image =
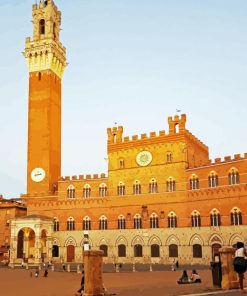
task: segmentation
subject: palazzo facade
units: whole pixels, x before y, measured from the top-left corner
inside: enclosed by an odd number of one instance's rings
[[[126,137],[122,126],[107,129],[108,173],[61,177],[61,93],[62,77],[66,64],[66,50],[61,43],[59,36],[61,20],[61,14],[52,0],[47,0],[33,6],[33,39],[26,38],[25,56],[29,71],[28,140],[27,191],[22,197],[26,205],[26,216],[11,219],[10,264],[19,264],[23,259],[32,264],[50,260],[54,262],[83,262],[84,231],[88,233],[91,248],[104,250],[104,262],[118,262],[169,263],[178,259],[180,263],[209,264],[218,254],[218,249],[223,246],[232,246],[238,241],[247,241],[247,153],[210,160],[207,146],[186,129],[186,115],[168,117],[168,131],[162,130],[157,133],[143,134]]]

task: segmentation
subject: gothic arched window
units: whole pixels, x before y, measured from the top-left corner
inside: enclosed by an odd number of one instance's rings
[[[91,195],[91,188],[89,184],[85,184],[83,190],[83,197],[85,198],[89,198]]]
[[[171,177],[170,176],[166,183],[167,185],[167,192],[171,192],[175,191],[175,180]]]
[[[105,197],[107,192],[107,188],[106,184],[102,183],[101,185],[100,183],[99,190],[99,196],[101,197]]]
[[[168,228],[176,228],[177,226],[177,218],[175,213],[174,212],[170,212],[168,215]]]
[[[84,217],[83,221],[83,225],[82,226],[83,230],[91,230],[91,221],[89,217],[87,216],[85,217]]]
[[[138,195],[141,194],[141,185],[139,181],[137,180],[136,180],[133,185],[133,193],[134,195]]]
[[[142,220],[140,214],[136,214],[134,217],[134,229],[141,229],[142,227]]]
[[[233,185],[238,184],[240,183],[240,179],[238,171],[234,168],[233,168],[229,171],[228,178],[229,185]]]
[[[194,244],[193,247],[193,258],[202,258],[202,246],[199,244]]]
[[[217,187],[218,185],[218,176],[215,171],[212,171],[208,177],[208,183],[209,187],[214,188],[212,187]]]
[[[72,231],[75,230],[75,222],[73,217],[69,217],[67,220],[67,229],[68,231]]]
[[[231,225],[242,225],[242,214],[240,210],[236,207],[232,209],[231,214]]]
[[[74,198],[75,198],[75,187],[73,185],[69,185],[67,189],[67,198],[71,199]]]
[[[157,182],[154,178],[150,180],[149,185],[149,193],[157,193],[158,191],[158,187]]]
[[[194,174],[193,174],[190,179],[190,190],[194,190],[199,189],[199,181],[198,177]]]
[[[214,227],[220,226],[221,224],[220,214],[218,210],[217,209],[213,209],[210,214],[210,225]]]
[[[152,213],[152,215],[150,217],[150,228],[159,228],[159,222],[158,217],[156,213]]]
[[[125,229],[125,219],[123,215],[120,215],[118,218],[118,229]]]
[[[107,225],[108,227],[107,222],[107,218],[105,216],[101,216],[99,222],[99,229],[102,230],[107,230]]]
[[[119,182],[117,190],[117,194],[120,196],[126,195],[125,194],[125,186],[123,182]]]
[[[200,213],[196,210],[192,212],[191,217],[191,226],[194,227],[200,227],[201,225],[201,220]]]

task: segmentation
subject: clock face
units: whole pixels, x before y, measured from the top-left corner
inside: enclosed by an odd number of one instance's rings
[[[45,173],[44,169],[40,168],[36,168],[32,170],[31,175],[31,179],[35,182],[41,182],[45,177]]]
[[[136,161],[138,165],[142,166],[146,166],[150,164],[152,160],[152,154],[148,151],[142,151],[138,153],[136,157]]]

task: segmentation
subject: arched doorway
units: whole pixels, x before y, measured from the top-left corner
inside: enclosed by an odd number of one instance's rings
[[[134,257],[142,257],[143,255],[143,249],[142,245],[138,244],[134,245]]]
[[[107,257],[108,255],[108,246],[106,245],[100,245],[99,249],[102,251],[103,251],[103,257]]]
[[[73,262],[73,261],[75,257],[75,246],[73,245],[68,245],[67,248],[67,262]]]
[[[59,257],[59,246],[57,245],[53,245],[52,250],[52,257]]]
[[[119,246],[118,244],[118,257],[126,257],[126,246],[124,244],[120,244]]]
[[[17,241],[17,258],[24,258],[22,259],[34,258],[35,256],[35,234],[34,230],[28,227],[24,228],[23,228],[18,232]]]
[[[212,261],[218,261],[220,257],[219,258],[220,254],[219,256],[219,250],[222,246],[220,245],[222,244],[216,243],[212,245]]]

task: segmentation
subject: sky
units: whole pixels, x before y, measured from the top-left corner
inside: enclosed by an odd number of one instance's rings
[[[67,49],[68,66],[64,72],[62,91],[62,175],[72,175],[102,173],[107,173],[107,128],[115,125],[124,125],[124,136],[128,136],[162,130],[168,130],[167,117],[176,115],[176,108],[187,114],[187,128],[209,147],[210,159],[247,152],[247,116],[247,20],[246,16],[247,0],[71,0],[54,0],[62,14],[62,30],[60,34],[61,41]],[[22,54],[25,44],[25,37],[32,36],[32,5],[36,0],[0,0],[0,133],[1,137],[0,154],[0,194],[7,198],[17,197],[26,192],[28,73],[26,63]]]

